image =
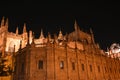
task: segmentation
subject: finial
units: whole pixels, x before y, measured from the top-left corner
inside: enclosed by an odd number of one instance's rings
[[[5,24],[6,27],[8,27],[8,19],[7,17]]]
[[[41,33],[39,38],[44,38],[43,31],[41,28]]]
[[[17,36],[19,32],[18,31],[18,26],[16,29],[16,34]]]
[[[74,25],[75,30],[77,30],[77,25],[78,27],[76,19]]]
[[[24,23],[23,32],[24,34],[26,31],[26,23]]]
[[[77,35],[78,35],[78,31],[80,31],[80,29],[78,25],[76,20],[75,19],[74,27],[76,34]]]
[[[50,32],[48,32],[48,41],[50,41],[51,37]]]
[[[1,23],[1,27],[5,25],[5,21],[4,23],[5,19],[5,17],[3,15]]]
[[[93,34],[92,28],[90,28],[90,33]]]
[[[94,38],[93,32],[91,27],[90,30],[90,31],[92,43],[95,43]]]
[[[63,40],[63,35],[61,29],[60,29],[58,37],[58,39]]]

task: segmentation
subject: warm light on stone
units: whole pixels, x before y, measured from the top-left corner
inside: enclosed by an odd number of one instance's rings
[[[23,26],[23,30],[22,34],[19,34],[19,30],[17,27],[15,33],[11,32],[8,31],[8,18],[6,21],[3,16],[1,23],[0,30],[0,50],[2,53],[2,57],[4,57],[9,60],[5,64],[7,65],[5,66],[10,65],[14,71],[13,75],[2,78],[0,76],[0,79],[7,80],[119,80],[120,78],[120,70],[119,65],[120,67],[120,62],[117,58],[113,59],[114,58],[116,54],[110,56],[106,55],[105,51],[100,48],[99,44],[95,42],[94,38],[94,34],[90,28],[90,33],[85,33],[87,32],[82,31],[75,20],[74,27],[74,31],[70,33],[67,35],[63,35],[61,30],[60,30],[58,35],[54,35],[54,37],[51,37],[50,32],[47,37],[45,37],[42,29],[41,28],[40,36],[38,39],[34,37],[34,33],[30,30],[30,31],[25,30],[27,29],[25,22]],[[114,51],[110,51],[109,54]],[[120,54],[117,54],[117,56],[120,56]]]

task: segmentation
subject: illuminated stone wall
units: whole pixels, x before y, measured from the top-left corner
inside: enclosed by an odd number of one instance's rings
[[[8,18],[2,17],[1,23],[0,26],[0,52],[2,52],[2,57],[7,59],[8,61],[5,63],[7,67],[8,66],[13,67],[12,62],[12,58],[13,56],[12,55],[14,51],[17,52],[19,50],[20,46],[20,41],[22,41],[22,47],[23,49],[26,45],[28,40],[28,37],[26,29],[26,25],[24,23],[23,29],[23,33],[21,34],[20,35],[17,27],[16,32],[17,33],[10,32],[8,31],[8,27],[9,21],[8,23]],[[5,76],[7,77],[0,77],[0,79],[11,80],[11,77]],[[30,40],[31,42],[31,38],[30,36]]]
[[[79,27],[76,22],[76,20],[74,26],[75,30],[67,35],[63,35],[61,29],[59,33],[59,34],[51,38],[49,33],[48,37],[44,37],[44,33],[41,29],[40,37],[37,39],[35,39],[33,34],[32,31],[29,31],[29,36],[28,38],[28,33],[26,29],[26,24],[24,24],[23,29],[23,33],[21,34],[20,35],[17,27],[15,33],[11,32],[8,31],[8,18],[5,22],[4,17],[1,22],[0,31],[0,50],[3,51],[8,54],[14,52],[14,48],[15,50],[15,66],[11,66],[15,69],[14,76],[14,80],[106,80],[110,79],[112,80],[116,80],[120,79],[120,70],[119,65],[120,67],[120,61],[116,59],[112,59],[111,57],[108,57],[104,51],[100,49],[99,44],[94,41],[94,35],[91,29],[89,33],[83,32]],[[9,62],[6,64],[11,65],[13,62],[10,60],[14,57],[9,55],[10,59]],[[11,78],[7,79],[10,80],[10,79]],[[29,45],[28,43],[29,40]],[[21,44],[21,49],[20,47]]]
[[[82,33],[81,29],[79,33],[77,30],[78,34],[84,34],[84,36],[75,40],[73,39],[76,38],[76,35],[70,35],[77,32],[75,31],[74,31],[67,36],[72,39],[65,40],[63,38],[61,34],[61,39],[58,39],[59,35],[57,37],[52,38],[53,40],[53,42],[52,42],[46,38],[47,39],[46,41],[48,42],[40,43],[38,39],[35,41],[32,41],[32,43],[28,45],[24,48],[20,50],[16,53],[16,70],[14,75],[14,79],[17,80],[40,80],[38,79],[45,80],[110,80],[119,80],[120,78],[120,70],[119,65],[120,67],[120,61],[116,59],[112,59],[111,57],[108,57],[104,51],[100,49],[99,44],[98,44],[94,42],[94,38],[92,32],[90,34],[83,32]],[[42,36],[41,40],[45,39]]]
[[[15,80],[39,80],[39,79],[43,80],[47,79],[48,80],[109,80],[107,79],[115,80],[119,80],[120,76],[120,70],[119,65],[120,67],[120,61],[115,59],[110,58],[105,55],[101,54],[103,53],[98,53],[100,49],[96,49],[98,50],[97,52],[93,51],[95,52],[82,51],[77,49],[77,50],[68,47],[62,46],[60,46],[56,44],[49,44],[45,47],[35,47],[35,43],[31,45],[26,47],[27,48],[22,49],[17,53],[16,58],[16,73],[18,74],[14,74],[15,78]],[[42,60],[43,62],[43,68],[41,69],[39,69],[39,61]],[[63,68],[61,68],[61,61],[63,61]],[[24,69],[22,69],[22,66],[24,66]],[[73,66],[73,62],[74,64],[74,69]],[[84,68],[83,66],[84,64]],[[22,65],[23,64],[25,65]]]
[[[12,51],[13,53],[14,44],[15,46],[15,52],[17,52],[20,46],[20,41],[22,41],[22,47],[23,49],[26,45],[28,40],[28,34],[26,30],[26,24],[24,24],[23,29],[23,33],[21,34],[19,34],[19,31],[17,27],[16,29],[16,33],[10,32],[8,30],[8,19],[6,19],[3,17],[1,21],[0,32],[0,51],[4,50],[6,52],[11,52]],[[31,41],[31,31],[30,33],[30,43]]]

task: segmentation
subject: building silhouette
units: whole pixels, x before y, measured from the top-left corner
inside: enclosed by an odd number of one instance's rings
[[[55,35],[51,35],[50,33],[45,37],[42,28],[41,30],[40,37],[36,39],[33,31],[26,32],[26,24],[24,24],[23,29],[23,33],[19,35],[19,31],[17,27],[16,32],[17,33],[12,33],[8,31],[8,18],[5,23],[4,16],[1,22],[1,26],[0,29],[1,35],[0,42],[1,40],[0,47],[1,51],[3,51],[3,56],[7,56],[11,55],[11,60],[13,60],[9,63],[13,69],[14,73],[11,77],[12,80],[119,80],[120,78],[120,63],[119,59],[113,58],[111,58],[107,53],[106,55],[105,51],[100,48],[99,44],[95,42],[94,37],[94,35],[91,28],[89,32],[89,33],[82,31],[76,21],[76,19],[74,23],[74,29],[71,33],[63,35],[61,30],[60,30],[58,35],[54,34]]]

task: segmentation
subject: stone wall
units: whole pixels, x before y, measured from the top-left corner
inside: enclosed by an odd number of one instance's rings
[[[23,49],[17,57],[17,61],[15,62],[20,66],[18,67],[17,68],[17,73],[18,78],[16,79],[14,80],[19,80],[17,79],[21,77],[25,77],[24,78],[20,80],[40,80],[38,79],[45,80],[82,80],[109,80],[107,79],[114,80],[118,80],[120,77],[120,70],[119,65],[120,67],[120,61],[115,59],[113,59],[104,55],[96,53],[92,53],[87,51],[83,51],[72,49],[68,47],[60,46],[53,46],[52,44],[46,47],[31,47]],[[20,65],[21,67],[20,62],[23,61],[24,61],[25,65],[25,71],[24,75],[20,74],[19,71],[20,69],[21,71]],[[43,69],[39,69],[39,60],[42,60],[43,62]],[[23,56],[21,55],[26,54]],[[60,67],[62,66],[63,68]],[[62,61],[62,65],[61,63]]]

